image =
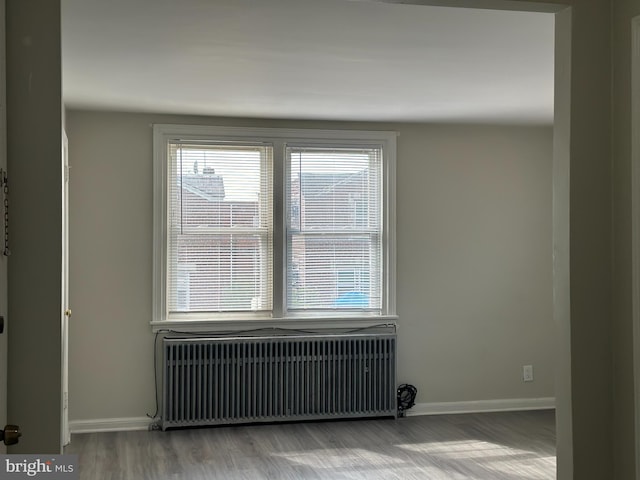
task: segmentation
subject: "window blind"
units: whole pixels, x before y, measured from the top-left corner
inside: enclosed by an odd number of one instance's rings
[[[168,313],[205,312],[268,311],[272,309],[273,216],[272,149],[271,145],[175,141],[168,142],[168,159],[167,288]]]
[[[289,173],[287,189],[289,200],[287,219],[287,310],[370,310],[378,312],[382,309],[383,274],[382,229],[382,148],[322,148],[290,146],[285,150]]]

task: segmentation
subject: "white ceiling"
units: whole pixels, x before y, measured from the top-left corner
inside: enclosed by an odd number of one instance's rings
[[[67,107],[132,111],[300,119],[478,122],[551,123],[553,116],[553,14],[549,14],[328,0],[62,0],[63,72],[64,97]]]

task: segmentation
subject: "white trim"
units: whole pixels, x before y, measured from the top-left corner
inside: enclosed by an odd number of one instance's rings
[[[555,409],[555,398],[550,397],[543,398],[486,400],[476,401],[446,402],[421,403],[417,404],[411,409],[407,411],[407,416],[473,413]],[[108,418],[70,421],[70,430],[72,434],[123,431],[148,431],[153,420],[147,417],[128,417],[126,418]]]
[[[388,190],[383,192],[383,198],[386,203],[383,209],[383,215],[384,233],[383,238],[387,240],[387,245],[383,245],[383,249],[386,259],[384,284],[386,288],[385,297],[386,304],[385,311],[390,314],[396,314],[396,300],[397,296],[396,289],[396,281],[397,277],[396,268],[397,263],[396,246],[396,179],[397,147],[396,140],[397,136],[389,135],[384,153],[388,156],[383,161],[383,166],[385,170],[383,174],[383,187]]]
[[[311,129],[267,128],[249,127],[236,127],[201,125],[159,124],[153,124],[154,134],[173,139],[200,140],[204,137],[222,137],[226,140],[246,141],[252,139],[259,142],[265,140],[273,140],[274,138],[285,139],[326,140],[330,141],[343,140],[349,144],[361,141],[377,141],[397,137],[397,132],[392,131],[335,130]]]
[[[378,324],[388,322],[389,317],[395,317],[396,299],[396,239],[395,235],[396,217],[396,142],[397,132],[389,131],[334,130],[270,128],[234,127],[199,125],[154,124],[153,130],[154,211],[153,220],[153,268],[152,315],[151,324],[154,332],[168,328],[178,328],[191,331],[243,328],[250,324],[267,328],[275,324],[311,324],[331,325],[347,320],[351,325],[353,317],[364,317],[366,322]],[[273,145],[274,165],[274,204],[273,303],[273,312],[245,312],[213,314],[190,314],[182,319],[180,315],[169,315],[167,308],[167,190],[168,178],[167,143],[173,140],[195,141],[208,139],[269,144]],[[297,141],[310,145],[327,146],[372,146],[381,147],[383,152],[383,252],[383,266],[384,270],[382,312],[369,316],[364,312],[350,312],[338,311],[315,316],[310,312],[286,314],[285,279],[286,257],[284,233],[286,227],[283,216],[284,207],[283,191],[286,184],[285,173],[284,142]]]
[[[61,233],[61,241],[62,245],[61,254],[61,309],[60,313],[61,323],[61,442],[62,448],[70,443],[69,416],[69,317],[67,313],[69,306],[69,170],[68,139],[63,121],[62,138],[61,167],[62,173],[62,191],[61,206],[62,210]]]
[[[149,429],[153,421],[147,417],[129,417],[125,418],[109,418],[101,419],[79,420],[73,420],[68,423],[72,434],[102,432],[125,431],[145,431]]]
[[[355,317],[351,318],[342,316],[342,318],[315,317],[268,319],[257,320],[245,318],[246,319],[206,320],[176,321],[172,320],[151,322],[153,333],[162,332],[169,330],[184,332],[228,332],[232,330],[240,331],[262,329],[325,329],[329,328],[336,329],[357,329],[381,326],[397,329],[398,316],[379,316],[367,318],[361,317]]]
[[[574,477],[574,446],[572,371],[572,326],[571,297],[571,249],[570,232],[572,223],[571,216],[571,194],[572,120],[574,115],[572,111],[572,57],[573,7],[564,7],[555,17],[554,82],[554,97],[552,217],[553,265],[553,315],[555,326],[555,376],[557,475],[559,479],[570,479]]]
[[[631,50],[631,120],[631,186],[632,244],[632,308],[633,342],[634,387],[635,397],[635,448],[636,478],[640,478],[640,432],[640,242],[640,128],[640,88],[638,84],[640,80],[640,15],[632,19],[631,30],[632,43]]]
[[[541,397],[543,398],[513,399],[481,400],[477,401],[443,402],[419,403],[406,412],[408,416],[433,415],[496,412],[555,409],[555,397]]]
[[[163,130],[154,125],[153,132],[153,241],[152,308],[152,320],[164,320],[166,316],[166,277],[167,273],[166,230],[166,220],[167,216],[166,205],[167,200],[166,193],[167,178],[166,143]]]

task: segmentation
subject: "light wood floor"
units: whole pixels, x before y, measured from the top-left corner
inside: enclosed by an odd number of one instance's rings
[[[71,444],[64,453],[79,453],[80,479],[85,480],[248,479],[368,479],[398,479],[457,480],[461,479],[514,480],[556,479],[555,436],[554,411],[532,411],[477,414],[411,417],[395,420],[370,420],[222,427],[166,431],[99,433],[73,435]]]

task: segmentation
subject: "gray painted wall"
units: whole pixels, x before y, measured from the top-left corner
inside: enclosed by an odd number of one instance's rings
[[[613,425],[614,479],[626,479],[635,478],[635,454],[638,442],[634,432],[634,400],[633,337],[631,282],[631,137],[631,19],[640,13],[640,0],[618,0],[613,3],[614,34],[613,39],[614,54],[613,87],[613,123],[614,227],[614,291],[613,340]]]
[[[19,444],[9,449],[11,453],[60,453],[61,369],[60,365],[61,345],[60,327],[61,315],[61,107],[60,2],[45,0],[6,0],[7,38],[7,122],[8,168],[10,179],[10,233],[12,254],[9,260],[9,313],[10,329],[8,387],[8,419],[22,427],[23,435]]]
[[[154,410],[151,319],[152,203],[152,123],[205,123],[215,125],[237,125],[398,130],[397,205],[399,349],[399,381],[417,385],[419,403],[546,397],[554,397],[554,329],[552,304],[551,211],[552,133],[551,127],[511,127],[398,124],[352,124],[241,120],[76,111],[66,114],[71,167],[70,200],[70,289],[73,312],[70,353],[70,414],[72,420],[145,416]],[[521,379],[522,364],[534,364],[536,381],[524,384]]]
[[[0,85],[2,85],[0,93],[0,104],[6,104],[6,50],[5,1],[0,0],[0,28],[3,33],[0,39],[0,58],[2,59],[0,65]],[[8,323],[8,257],[0,254],[0,313]],[[7,386],[7,364],[8,334],[6,330],[0,337],[0,385]],[[5,112],[0,112],[0,169],[7,171],[6,145],[6,109]],[[7,395],[6,388],[0,388],[0,426],[7,425]],[[3,443],[0,447],[0,454],[6,453],[6,448]]]
[[[556,391],[561,422],[557,431],[559,459],[558,470],[560,478],[591,479],[609,479],[613,470],[612,427],[613,404],[612,399],[612,255],[613,249],[611,229],[612,220],[611,109],[611,0],[573,0],[571,14],[571,61],[560,59],[570,71],[570,105],[566,116],[556,118],[556,124],[569,123],[568,130],[563,130],[558,142],[569,144],[569,238],[570,312],[570,330],[563,319],[559,324],[560,351],[570,350],[570,363],[564,360],[561,365],[571,369],[570,375],[560,375],[559,380],[563,392]],[[572,472],[568,463],[570,456],[573,461]],[[565,422],[570,415],[571,425]],[[556,156],[555,161],[564,161]],[[563,98],[567,99],[566,89]]]

